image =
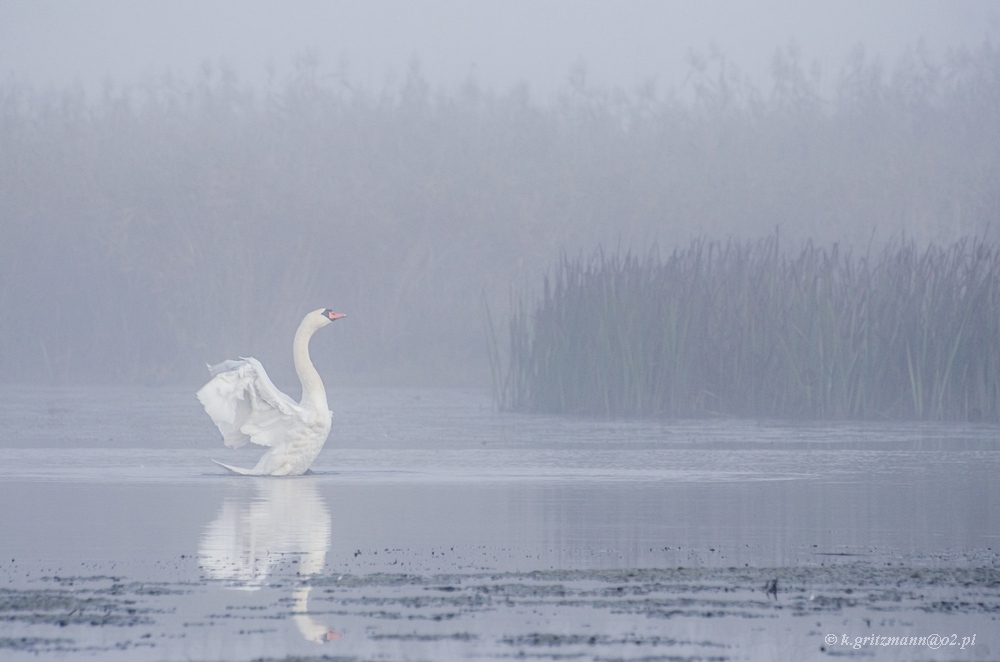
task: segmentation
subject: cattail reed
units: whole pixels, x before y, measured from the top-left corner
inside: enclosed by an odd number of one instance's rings
[[[779,251],[778,234],[752,242],[698,240],[663,259],[655,251],[646,256],[598,253],[589,259],[563,257],[536,302],[518,301],[510,320],[507,370],[495,370],[498,404],[508,410],[609,416],[721,416],[831,419],[1000,420],[1000,246],[970,237],[946,247],[919,249],[911,242],[895,243],[872,255],[806,245],[796,257]]]

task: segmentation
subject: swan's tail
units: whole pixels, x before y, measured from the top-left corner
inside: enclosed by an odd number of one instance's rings
[[[253,470],[236,467],[229,465],[223,463],[213,459],[212,461],[231,472],[235,474],[242,475],[259,475]]]

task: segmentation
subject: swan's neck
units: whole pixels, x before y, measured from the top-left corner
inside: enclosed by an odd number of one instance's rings
[[[293,344],[293,358],[296,371],[302,386],[302,395],[300,404],[321,411],[328,410],[328,402],[324,386],[321,379],[310,358],[309,351],[309,341],[317,328],[306,319],[300,325],[294,337]]]

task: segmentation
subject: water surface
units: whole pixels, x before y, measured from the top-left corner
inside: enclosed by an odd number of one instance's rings
[[[891,636],[933,628],[977,632],[975,647],[919,649],[926,659],[986,659],[997,654],[997,553],[1000,543],[999,429],[983,425],[881,424],[787,424],[751,421],[608,421],[497,414],[484,393],[448,390],[332,390],[335,430],[309,476],[288,479],[231,477],[210,460],[252,467],[260,451],[226,449],[191,393],[173,390],[7,389],[0,407],[0,586],[19,607],[0,611],[0,645],[13,655],[71,656],[86,650],[105,659],[228,659],[311,654],[408,659],[518,655],[767,659],[770,653],[823,656],[824,619],[839,635],[870,635],[872,614],[899,613],[879,631]],[[932,605],[974,598],[981,607],[948,611]],[[889,659],[913,659],[913,650],[867,649]],[[100,599],[111,621],[96,624],[86,619]],[[912,594],[884,597],[881,589],[909,582]],[[870,586],[865,599],[847,598],[852,584]],[[45,600],[61,596],[65,606],[49,609]],[[826,602],[825,590],[849,602]],[[765,590],[771,579],[779,579],[774,596]]]

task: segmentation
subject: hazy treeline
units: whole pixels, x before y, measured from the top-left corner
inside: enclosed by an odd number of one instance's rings
[[[675,95],[646,88],[632,92],[593,89],[582,69],[572,73],[558,102],[538,104],[524,87],[496,93],[468,84],[453,90],[432,90],[416,69],[380,90],[360,88],[346,76],[323,78],[307,59],[289,79],[257,90],[242,84],[235,74],[210,68],[196,81],[162,78],[123,88],[111,84],[96,98],[75,89],[38,91],[12,80],[0,86],[0,382],[197,383],[205,362],[251,353],[266,362],[280,386],[291,374],[288,343],[303,312],[325,305],[350,315],[313,348],[323,372],[356,382],[488,383],[482,297],[502,316],[509,292],[533,282],[559,255],[609,245],[674,247],[696,236],[763,236],[779,225],[783,237],[861,245],[905,232],[921,241],[984,231],[1000,206],[1000,51],[988,45],[935,57],[918,48],[889,69],[857,52],[830,81],[815,78],[791,50],[776,54],[772,84],[763,89],[746,84],[722,57],[693,58],[689,86]]]
[[[524,300],[511,321],[509,365],[495,365],[501,408],[536,412],[642,416],[693,416],[714,415],[836,419],[919,419],[1000,420],[1000,244],[966,239],[947,247],[931,246],[919,251],[912,242],[889,246],[873,254],[857,254],[807,245],[798,256],[779,250],[778,234],[766,239],[747,243],[699,241],[666,257],[599,254],[590,260],[563,260],[537,305]]]

